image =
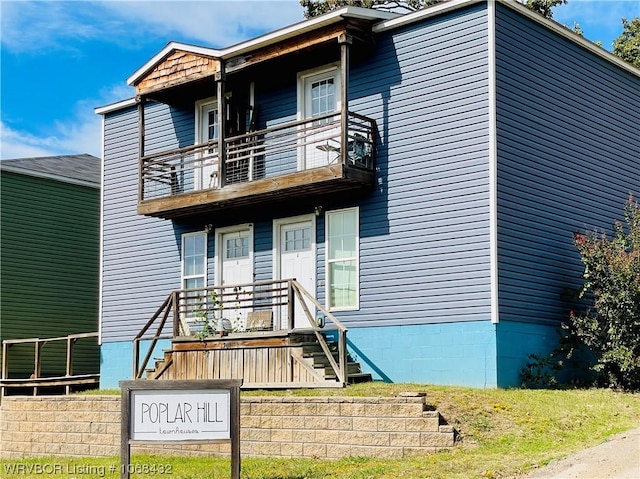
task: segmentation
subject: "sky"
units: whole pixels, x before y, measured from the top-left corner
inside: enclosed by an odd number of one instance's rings
[[[95,108],[133,97],[135,91],[126,84],[126,79],[170,42],[174,41],[216,48],[223,48],[303,20],[303,10],[298,0],[215,0],[201,1],[151,0],[55,1],[0,0],[0,159],[87,153],[101,157],[101,117],[94,112]],[[569,0],[567,4],[555,7],[553,19],[569,27],[578,22],[588,40],[601,41],[604,49],[611,50],[612,41],[622,32],[621,18],[640,17],[640,0]]]

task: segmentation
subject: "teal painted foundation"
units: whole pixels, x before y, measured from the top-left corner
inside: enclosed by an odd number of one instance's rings
[[[348,350],[360,364],[364,372],[371,373],[374,379],[393,383],[408,382],[424,384],[455,385],[480,388],[515,387],[520,386],[520,371],[528,360],[527,354],[547,354],[556,347],[558,339],[555,326],[503,321],[496,325],[488,321],[483,321],[422,325],[358,328],[351,328],[348,332]],[[132,379],[132,342],[127,342],[104,343],[101,347],[101,389],[119,389],[119,381]],[[168,340],[158,342],[152,357],[161,357],[163,349],[170,347]],[[146,354],[147,342],[141,349],[141,358]]]
[[[374,379],[390,382],[411,382],[424,384],[459,385],[481,388],[494,388],[498,386],[496,358],[496,341],[495,326],[489,320],[478,322],[464,322],[426,325],[360,328],[351,328],[348,332],[348,347],[350,352],[359,361],[364,372],[372,373]]]
[[[548,355],[558,344],[557,326],[515,322],[511,321],[503,321],[497,324],[497,355],[498,387],[517,387],[521,385],[520,372],[529,360],[528,354]]]
[[[100,389],[120,389],[119,381],[133,379],[133,342],[120,342],[104,343],[101,345],[100,364]],[[150,366],[153,366],[153,358],[162,356],[163,349],[170,348],[170,340],[159,340],[151,357]],[[141,344],[140,353],[140,361],[142,361],[148,350],[150,342],[146,341]]]

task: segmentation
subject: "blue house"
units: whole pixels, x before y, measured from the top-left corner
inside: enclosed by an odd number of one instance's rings
[[[543,353],[555,347],[557,326],[571,308],[563,292],[581,286],[582,265],[572,242],[572,231],[608,227],[621,212],[629,193],[640,194],[640,71],[556,23],[538,16],[513,0],[453,0],[404,16],[350,6],[224,49],[170,43],[129,77],[137,98],[98,108],[104,123],[103,228],[101,294],[101,386],[110,388],[131,377],[175,378],[241,377],[247,387],[330,386],[369,376],[377,380],[494,387],[516,386],[528,353]]]

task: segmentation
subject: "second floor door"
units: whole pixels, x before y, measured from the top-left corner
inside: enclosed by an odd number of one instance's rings
[[[303,144],[305,145],[299,163],[299,169],[308,169],[327,165],[339,161],[340,157],[340,134],[339,97],[340,93],[339,70],[338,66],[330,66],[325,68],[300,75],[300,108],[303,119],[319,118],[313,122],[305,124]],[[328,118],[325,115],[334,113],[336,114]]]
[[[194,190],[217,188],[219,184],[218,173],[218,149],[217,144],[212,144],[210,147],[202,151],[195,160],[194,175]],[[206,99],[196,105],[196,140],[198,144],[202,144],[212,141],[217,141],[219,137],[218,116],[218,104],[216,99]]]

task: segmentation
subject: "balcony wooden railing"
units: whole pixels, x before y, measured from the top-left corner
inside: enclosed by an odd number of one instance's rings
[[[256,328],[261,331],[290,331],[294,329],[295,305],[300,304],[308,321],[308,326],[304,329],[313,331],[337,378],[344,385],[347,380],[347,361],[346,338],[347,328],[294,279],[285,279],[236,285],[215,286],[197,289],[178,290],[171,292],[162,304],[133,340],[134,346],[133,371],[135,380],[141,378],[153,354],[158,340],[189,336],[200,339],[223,334],[251,331],[255,326],[252,322],[252,316],[259,315],[263,318],[267,317],[269,321],[260,321]],[[338,342],[338,360],[337,363],[321,331],[337,330]],[[316,308],[329,322],[326,327],[318,324],[313,312]],[[140,361],[141,342],[148,341],[146,356]],[[173,333],[163,331],[169,322],[173,327]],[[151,334],[153,325],[156,330]]]
[[[299,121],[287,122],[256,131],[224,139],[223,144],[224,154],[220,154],[218,141],[214,140],[201,144],[146,155],[140,159],[139,197],[140,201],[162,198],[200,190],[221,189],[228,185],[251,182],[334,164],[342,164],[350,167],[372,171],[374,166],[376,126],[374,120],[349,111],[347,124],[346,151],[342,152],[342,129],[341,114],[329,114]]]

